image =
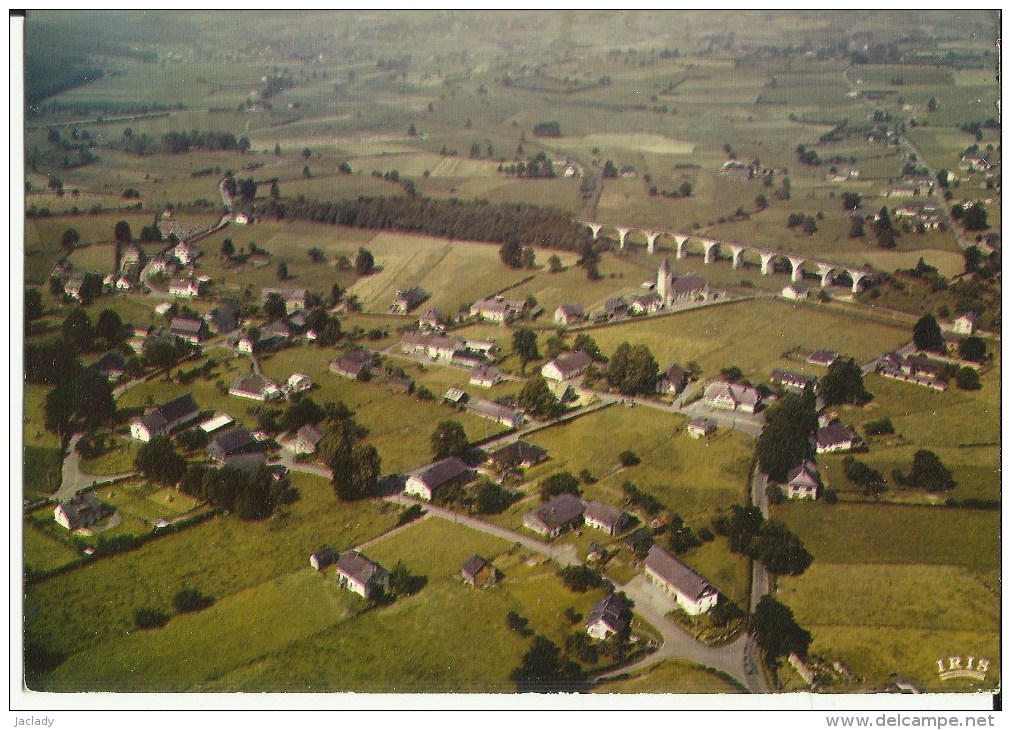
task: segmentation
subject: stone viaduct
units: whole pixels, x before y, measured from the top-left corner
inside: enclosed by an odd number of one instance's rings
[[[582,222],[592,230],[594,241],[598,240],[602,231],[606,229],[617,233],[619,249],[623,250],[629,233],[639,233],[645,237],[649,254],[655,253],[658,239],[664,237],[671,239],[677,260],[686,257],[688,241],[697,241],[701,246],[705,264],[713,263],[721,247],[729,251],[733,268],[741,268],[744,264],[744,253],[751,253],[758,256],[762,275],[769,275],[774,260],[787,261],[791,268],[791,281],[800,283],[805,272],[811,271],[821,277],[821,287],[828,287],[835,277],[845,274],[850,277],[852,293],[859,292],[861,282],[873,278],[873,272],[847,265],[836,264],[793,253],[778,251],[756,246],[717,240],[700,236],[645,229],[637,227],[615,225],[592,222]]]

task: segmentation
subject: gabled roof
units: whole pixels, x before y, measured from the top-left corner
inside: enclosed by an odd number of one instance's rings
[[[433,463],[416,471],[410,475],[422,481],[428,489],[434,489],[462,475],[470,470],[467,464],[456,457],[449,457]]]
[[[474,368],[470,373],[470,380],[494,380],[499,378],[501,374],[497,367],[490,365],[482,365]]]
[[[838,421],[818,429],[816,439],[817,447],[820,449],[834,445],[852,442],[856,437],[856,433],[844,424]]]
[[[658,273],[662,276],[668,275],[671,271],[668,257],[664,257],[662,262],[658,269]]]
[[[681,382],[686,378],[688,373],[684,368],[677,364],[671,364],[668,368],[661,372],[661,376],[671,382]]]
[[[704,399],[708,401],[719,399],[729,399],[736,404],[744,404],[754,406],[760,401],[760,393],[755,389],[746,385],[721,381],[715,381],[707,386],[704,393]]]
[[[813,461],[809,460],[805,460],[788,471],[787,476],[787,484],[791,486],[817,488],[820,483],[820,479],[817,467]]]
[[[463,575],[472,580],[476,577],[479,572],[486,566],[490,566],[489,562],[476,554],[465,560],[461,567]]]
[[[508,465],[524,463],[536,463],[547,458],[548,452],[541,447],[522,441],[516,441],[492,453],[489,458],[496,463]]]
[[[240,374],[235,376],[228,390],[236,390],[244,392],[262,394],[271,389],[276,389],[277,386],[271,381],[254,374],[244,376]]]
[[[591,520],[605,525],[612,529],[620,527],[623,522],[627,521],[628,517],[627,513],[620,509],[606,504],[594,501],[588,501],[585,506],[584,515],[584,519]]]
[[[574,374],[588,367],[593,361],[592,357],[586,352],[581,350],[561,355],[549,363],[554,365],[563,376]]]
[[[205,324],[202,320],[198,319],[182,317],[174,317],[171,321],[170,329],[174,333],[179,333],[193,335],[199,335],[202,331]]]
[[[94,492],[86,492],[75,496],[71,499],[59,505],[66,516],[71,528],[85,521],[101,516],[103,507]]]
[[[315,446],[322,440],[323,435],[316,425],[310,423],[302,426],[297,432],[297,437]]]
[[[595,604],[584,624],[588,628],[600,621],[604,622],[614,633],[622,633],[629,625],[629,605],[614,593],[610,593]]]
[[[446,319],[442,311],[436,308],[431,308],[419,318],[422,322],[431,323],[445,323]]]
[[[536,509],[531,513],[549,529],[553,529],[571,522],[582,515],[585,508],[583,502],[573,494],[563,494],[557,496],[547,503]]]
[[[821,365],[826,367],[832,364],[839,356],[839,354],[831,350],[825,349],[817,349],[809,356],[807,360],[809,363]]]
[[[187,393],[158,406],[152,410],[169,423],[173,422],[191,414],[197,413],[199,409],[193,397],[192,393]]]
[[[705,594],[716,589],[704,578],[677,558],[655,543],[650,549],[644,565],[684,596],[696,600]]]
[[[669,290],[675,293],[689,293],[701,290],[707,288],[707,282],[705,278],[701,276],[693,274],[688,274],[683,276],[677,277],[671,283]]]
[[[378,564],[370,560],[362,554],[355,551],[350,550],[340,554],[336,562],[337,567],[339,571],[363,585],[367,585],[375,578],[383,579],[387,575],[387,571]]]
[[[580,304],[561,304],[556,309],[556,313],[561,313],[566,317],[582,317],[584,314],[584,307]]]
[[[468,410],[493,419],[506,419],[514,421],[518,420],[522,418],[522,412],[523,411],[482,398],[470,398],[467,402],[467,406]]]
[[[208,448],[210,450],[213,446],[222,456],[226,457],[245,452],[255,450],[263,445],[254,439],[251,433],[247,430],[243,428],[234,430],[218,437],[212,441]]]
[[[795,385],[799,387],[804,387],[809,384],[814,384],[817,380],[816,376],[784,370],[776,368],[771,371],[770,379],[772,382],[787,385]]]
[[[312,553],[310,557],[315,558],[320,566],[321,567],[327,566],[336,563],[339,557],[338,551],[331,546],[325,544],[324,546]]]

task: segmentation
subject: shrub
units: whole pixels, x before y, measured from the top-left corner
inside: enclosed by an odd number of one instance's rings
[[[628,467],[635,466],[641,463],[641,459],[631,450],[627,450],[618,455],[619,461],[623,467]]]
[[[885,435],[894,434],[894,427],[889,418],[881,418],[865,424],[864,428],[866,435],[871,436]]]
[[[599,573],[585,566],[579,565],[571,565],[563,567],[559,572],[559,576],[568,588],[576,592],[585,592],[590,589],[600,587],[603,583],[603,579]]]
[[[159,628],[168,623],[170,616],[164,611],[158,608],[144,607],[136,610],[134,616],[135,625],[141,629],[152,629]]]
[[[214,598],[203,594],[198,590],[191,588],[183,588],[174,595],[173,600],[173,606],[179,613],[184,613],[196,611],[209,607],[214,604]]]

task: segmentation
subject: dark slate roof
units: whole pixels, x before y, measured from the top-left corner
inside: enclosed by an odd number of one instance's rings
[[[239,311],[237,306],[232,302],[224,302],[217,307],[206,314],[205,319],[213,325],[216,329],[221,330],[227,328],[231,329],[235,327]]]
[[[826,349],[817,349],[808,358],[808,362],[825,366],[831,365],[840,356],[836,352]]]
[[[817,487],[820,482],[819,474],[816,465],[811,460],[805,460],[787,472],[787,484],[795,486],[812,486]]]
[[[562,304],[557,307],[557,310],[567,317],[582,317],[584,314],[584,308],[581,304],[575,303],[577,304]]]
[[[84,522],[91,519],[96,519],[101,516],[103,507],[94,492],[88,492],[74,496],[71,500],[61,503],[63,510],[66,515],[71,528]]]
[[[365,585],[378,576],[381,580],[387,573],[382,567],[356,551],[350,550],[340,554],[336,562],[337,568],[346,575]]]
[[[561,494],[532,512],[536,517],[548,527],[553,529],[572,521],[583,514],[585,508],[583,502],[573,494]]]
[[[171,320],[170,328],[173,333],[180,333],[196,335],[200,334],[204,326],[204,322],[200,319],[176,317]]]
[[[186,393],[157,407],[154,409],[165,421],[170,423],[192,414],[199,412],[199,408],[194,399],[192,393]]]
[[[303,426],[298,430],[297,435],[304,440],[314,445],[318,445],[323,436],[319,429],[315,425],[310,423]]]
[[[555,365],[562,374],[574,373],[589,366],[593,361],[592,357],[581,349],[573,352],[561,355],[553,361]]]
[[[835,422],[818,429],[816,438],[818,447],[824,447],[847,442],[854,440],[856,436],[855,432],[841,422]]]
[[[486,399],[474,397],[469,399],[467,405],[468,410],[489,418],[497,420],[504,419],[512,421],[519,421],[522,417],[522,412],[514,408],[497,403]]]
[[[456,457],[449,457],[433,463],[415,472],[415,476],[431,489],[436,488],[456,478],[470,470],[467,464]]]
[[[654,544],[650,549],[645,562],[646,566],[681,593],[693,599],[697,599],[707,592],[714,589],[710,583],[675,556],[669,553],[658,545]]]
[[[671,291],[677,293],[688,293],[701,290],[707,286],[707,282],[705,278],[701,276],[693,274],[689,274],[683,276],[677,277],[673,280],[670,286]]]
[[[469,558],[462,564],[461,569],[462,573],[468,578],[473,579],[484,566],[489,565],[488,561],[476,554]]]
[[[662,376],[672,383],[678,383],[684,380],[687,376],[687,372],[684,368],[677,364],[671,364],[667,369],[663,371]]]
[[[633,548],[644,541],[648,541],[652,544],[653,540],[652,533],[645,527],[640,527],[625,537],[623,541],[628,546]]]
[[[336,563],[339,557],[339,553],[331,546],[325,545],[310,555],[316,559],[321,568]]]
[[[776,368],[771,371],[770,379],[772,382],[803,387],[809,384],[813,384],[817,381],[817,377],[807,374],[794,372]]]
[[[547,458],[548,452],[542,448],[523,441],[517,441],[498,450],[491,454],[490,459],[496,463],[509,465],[527,462],[536,463]]]
[[[268,386],[272,385],[271,381],[255,374],[245,375],[238,374],[233,380],[229,389],[233,389],[251,393],[262,393]]]
[[[591,519],[614,528],[619,526],[629,516],[623,510],[606,504],[594,501],[587,501],[584,513],[584,519]]]
[[[245,452],[261,446],[260,442],[257,442],[249,431],[245,429],[237,429],[220,436],[213,440],[207,449],[213,449],[225,457]]]
[[[585,627],[589,627],[602,619],[615,633],[620,633],[628,627],[630,620],[628,603],[612,592],[596,603],[592,609],[585,623]]]
[[[123,357],[114,352],[107,353],[94,364],[95,369],[100,372],[123,371],[126,369],[126,363]]]

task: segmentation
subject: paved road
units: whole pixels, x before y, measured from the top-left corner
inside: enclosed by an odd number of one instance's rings
[[[57,501],[62,502],[69,500],[78,492],[87,488],[108,483],[134,475],[136,472],[127,472],[119,474],[100,476],[88,474],[82,471],[80,467],[80,457],[75,448],[83,434],[74,434],[70,441],[67,454],[64,458],[62,470],[61,486],[53,496]]]

